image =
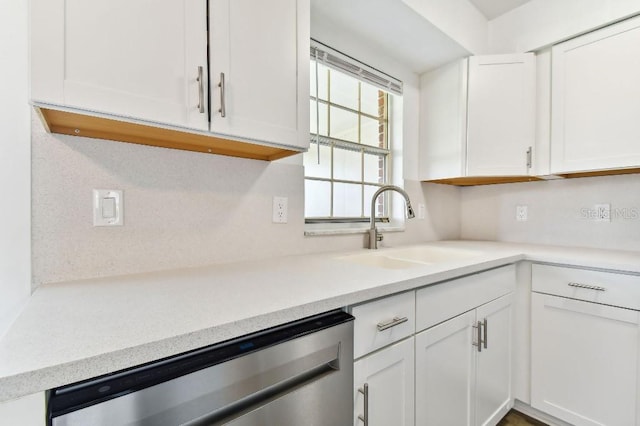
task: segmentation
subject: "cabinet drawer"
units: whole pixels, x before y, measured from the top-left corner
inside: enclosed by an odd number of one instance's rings
[[[355,317],[354,330],[354,357],[358,358],[372,351],[397,341],[413,334],[415,330],[415,294],[413,291],[395,295],[354,307],[351,313]]]
[[[640,276],[611,272],[595,271],[568,267],[534,264],[532,268],[532,291],[592,302],[632,309],[640,310]]]
[[[513,291],[515,287],[515,264],[502,267],[461,278],[443,282],[426,287],[417,291],[416,296],[416,327],[417,331],[425,329],[472,309]]]

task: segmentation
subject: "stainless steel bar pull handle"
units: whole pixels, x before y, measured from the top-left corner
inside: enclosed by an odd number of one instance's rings
[[[220,80],[218,86],[220,89],[220,107],[218,111],[220,113],[221,117],[226,117],[225,95],[225,75],[222,71],[220,74]]]
[[[197,79],[198,85],[198,94],[199,96],[198,109],[200,113],[204,113],[205,111],[204,100],[204,91],[203,72],[203,68],[202,66],[198,66],[198,75],[196,81]]]
[[[527,151],[526,152],[526,165],[527,169],[530,169],[532,166],[532,147],[528,147]]]
[[[364,408],[363,413],[362,415],[358,415],[358,419],[362,421],[364,426],[368,426],[369,422],[368,423],[369,403],[369,388],[368,383],[364,383],[363,388],[358,388],[358,392],[362,393],[364,397]]]
[[[488,333],[488,322],[486,318],[483,320],[484,334],[483,345],[485,349],[487,349],[488,341],[488,337],[487,339]]]
[[[408,317],[394,317],[392,320],[385,322],[378,323],[377,326],[378,331],[383,331],[408,321]]]
[[[598,286],[583,284],[575,282],[570,282],[569,281],[568,286],[579,288],[588,289],[598,291],[606,291],[606,288],[599,286]]]
[[[471,343],[477,347],[478,352],[482,352],[482,322],[478,321],[477,322],[473,327],[476,333],[476,342]]]

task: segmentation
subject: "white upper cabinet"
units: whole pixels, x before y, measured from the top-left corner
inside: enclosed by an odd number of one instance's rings
[[[213,132],[225,135],[233,135],[255,140],[264,140],[283,145],[305,148],[309,147],[309,2],[294,0],[211,0],[210,15],[211,81],[211,103],[212,107],[211,128]]]
[[[163,0],[157,1],[33,0],[31,7],[31,101],[39,108],[47,129],[53,132],[242,157],[272,160],[306,150],[309,145],[309,47],[310,39],[309,0]]]
[[[558,173],[635,167],[640,167],[640,79],[640,16],[570,40],[552,47],[552,110],[551,173]]]
[[[208,130],[206,105],[207,93],[206,80],[207,70],[206,3],[198,0],[162,1],[158,2],[117,0],[102,2],[82,0],[33,0],[31,7],[31,46],[32,98],[34,102],[62,106],[202,130]],[[198,70],[202,70],[203,78],[198,82]],[[202,95],[202,109],[197,108]]]
[[[420,141],[420,168],[421,180],[436,180],[472,177],[528,176],[531,168],[531,153],[535,139],[535,58],[532,53],[522,54],[476,56],[453,63],[423,75],[421,79]]]
[[[527,150],[532,149],[535,139],[535,56],[531,54],[509,55],[475,56],[469,57],[467,132],[467,176],[496,176],[527,175],[531,166]]]

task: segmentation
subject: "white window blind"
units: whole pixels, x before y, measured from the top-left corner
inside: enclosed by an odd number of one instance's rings
[[[401,81],[390,76],[374,68],[360,62],[325,45],[315,40],[311,39],[311,47],[310,49],[311,57],[315,59],[320,63],[354,77],[367,82],[381,89],[397,95],[402,95],[403,86]]]

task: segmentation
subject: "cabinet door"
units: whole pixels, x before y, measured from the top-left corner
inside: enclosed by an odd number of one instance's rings
[[[362,426],[363,422],[357,416],[364,416],[364,400],[365,396],[359,389],[364,390],[364,385],[368,384],[368,426],[414,426],[414,338],[412,337],[367,356],[355,362],[354,367],[354,426]]]
[[[47,422],[45,406],[46,404],[44,391],[40,393],[33,394],[12,400],[0,402],[0,419],[2,419],[2,424],[10,425],[31,426],[45,426]]]
[[[640,85],[638,79],[640,70],[640,16],[602,29],[554,46],[552,52],[552,101],[551,172],[555,173],[640,166],[640,121],[637,116],[640,109]]]
[[[475,363],[475,348],[472,344],[475,340],[475,311],[470,311],[431,328],[416,335],[416,425],[427,426],[471,426],[473,422],[473,403]]]
[[[206,2],[195,0],[130,1],[124,0],[98,1],[89,0],[32,0],[31,5],[31,41],[32,99],[37,102],[57,105],[197,129],[208,130],[207,112],[199,110],[200,94],[205,108],[207,91],[206,14]],[[199,67],[204,77],[197,82]]]
[[[512,295],[507,295],[479,307],[476,312],[476,319],[483,325],[482,342],[482,350],[476,353],[477,357],[476,380],[476,398],[475,425],[494,425],[507,414],[512,405],[511,385],[512,373],[511,364],[512,342],[511,336],[512,330]]]
[[[577,426],[614,425],[637,425],[636,408],[638,400],[639,313],[635,311],[547,295],[532,293],[532,340],[531,403],[533,407]]]
[[[527,175],[529,171],[527,150],[534,145],[535,137],[535,58],[532,53],[522,54],[482,56],[469,57],[467,135],[467,176],[494,176]]]
[[[464,176],[466,168],[466,139],[468,59],[460,59],[422,75],[420,81],[419,164],[420,180],[434,180],[452,178]]]
[[[272,0],[267,2],[258,0],[212,0],[210,10],[211,109],[211,130],[216,133],[254,140],[305,148],[309,146],[309,13],[308,0]]]

